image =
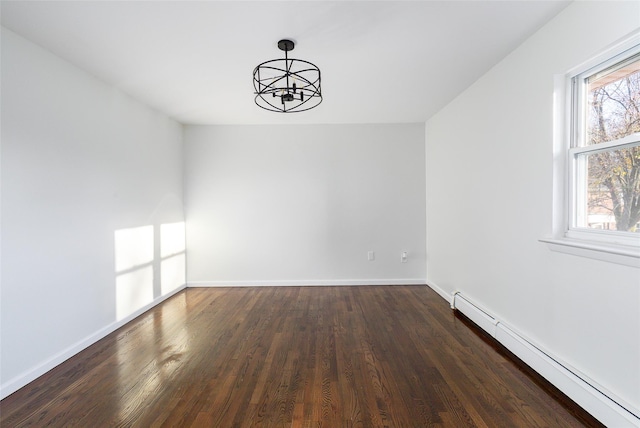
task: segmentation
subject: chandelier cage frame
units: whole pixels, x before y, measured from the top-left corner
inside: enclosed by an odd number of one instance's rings
[[[288,52],[294,49],[294,42],[285,39],[278,42],[278,48],[286,53],[284,59],[277,59],[266,61],[255,67],[253,74],[253,83],[255,91],[255,104],[268,111],[287,113],[307,111],[318,106],[322,102],[321,85],[321,74],[319,68],[311,62],[288,57]]]

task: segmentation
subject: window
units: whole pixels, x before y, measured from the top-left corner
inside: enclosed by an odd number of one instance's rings
[[[565,74],[554,76],[553,181],[553,213],[550,237],[540,238],[541,242],[548,244],[550,250],[633,267],[640,269],[640,30],[637,30],[596,57]]]
[[[635,246],[640,245],[640,46],[635,46],[599,64],[571,77],[571,121],[569,157],[569,213],[567,237]]]

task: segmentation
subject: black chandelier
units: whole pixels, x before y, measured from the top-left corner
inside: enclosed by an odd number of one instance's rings
[[[260,64],[253,71],[253,81],[255,92],[255,103],[260,107],[270,111],[288,113],[306,111],[318,106],[322,102],[320,69],[308,61],[288,58],[288,52],[293,50],[295,45],[291,40],[283,39],[278,42],[278,48],[286,53],[284,59],[276,59],[267,61]]]

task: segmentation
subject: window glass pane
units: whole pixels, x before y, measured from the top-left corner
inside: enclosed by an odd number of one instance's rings
[[[587,139],[586,144],[591,145],[616,140],[640,131],[640,56],[635,56],[592,76],[586,79],[587,87]]]
[[[578,172],[578,195],[585,195],[584,199],[580,196],[577,217],[578,227],[635,232],[640,232],[640,145],[631,147],[623,148],[616,148],[596,153],[582,153],[577,156]]]

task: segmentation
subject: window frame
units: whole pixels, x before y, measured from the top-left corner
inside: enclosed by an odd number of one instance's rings
[[[576,184],[578,171],[577,156],[586,153],[595,153],[616,147],[632,146],[638,138],[638,133],[621,139],[590,146],[581,146],[577,143],[586,131],[586,127],[580,128],[586,121],[586,108],[581,108],[580,116],[575,115],[577,103],[585,99],[586,85],[582,85],[584,92],[581,99],[576,99],[579,94],[575,87],[579,79],[584,79],[617,63],[640,53],[640,30],[637,30],[584,63],[554,78],[553,181],[553,212],[551,236],[539,240],[549,245],[550,250],[640,268],[640,234],[610,230],[591,229],[583,227],[576,227],[578,197]]]
[[[640,247],[640,235],[633,232],[591,229],[578,225],[580,216],[587,215],[578,207],[585,206],[584,200],[585,196],[584,179],[586,172],[578,160],[579,155],[595,154],[613,149],[620,149],[637,146],[640,141],[640,133],[634,133],[623,138],[593,145],[586,145],[587,95],[587,79],[621,62],[640,56],[640,43],[615,54],[611,54],[609,58],[593,66],[576,73],[569,73],[570,105],[570,115],[571,119],[570,138],[568,149],[568,159],[569,163],[568,174],[569,187],[568,192],[568,215],[566,237]]]

